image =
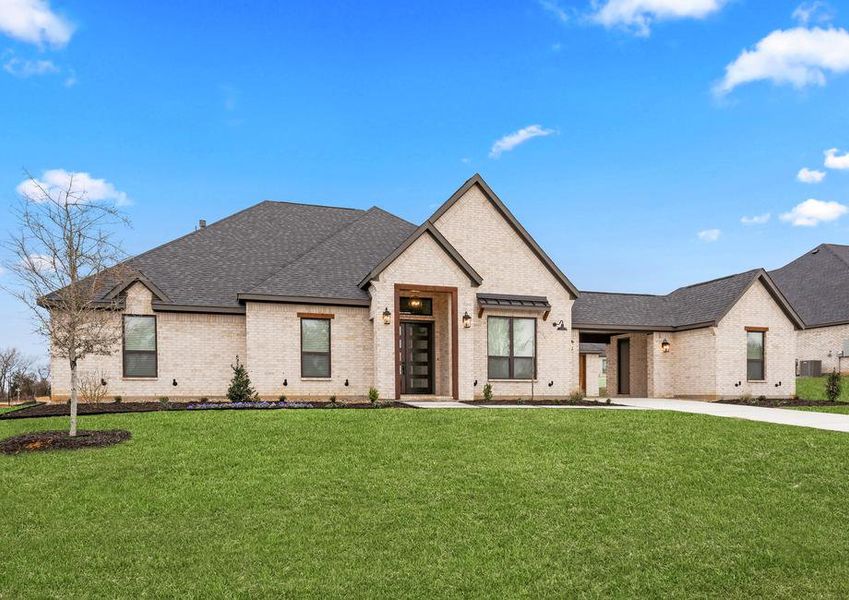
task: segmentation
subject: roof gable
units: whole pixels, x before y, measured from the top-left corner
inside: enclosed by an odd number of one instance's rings
[[[821,244],[812,250],[795,259],[786,265],[769,273],[778,287],[808,327],[817,327],[849,323],[849,245]]]
[[[414,231],[406,240],[376,265],[359,283],[360,288],[366,287],[370,281],[374,280],[393,262],[418,239],[427,233],[468,277],[474,286],[482,284],[482,278],[474,269],[436,228],[429,219]]]
[[[432,214],[428,221],[434,224],[473,187],[477,186],[483,194],[532,252],[538,258],[554,277],[574,298],[580,294],[577,289],[553,261],[537,243],[485,181],[480,174],[476,173],[458,189]]]

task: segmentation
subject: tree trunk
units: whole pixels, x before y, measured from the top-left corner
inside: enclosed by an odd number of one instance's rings
[[[72,359],[70,362],[71,374],[71,386],[70,409],[70,423],[69,436],[73,437],[77,435],[77,408],[78,384],[77,361]]]

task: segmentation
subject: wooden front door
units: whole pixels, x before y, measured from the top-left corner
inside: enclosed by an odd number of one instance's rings
[[[401,322],[401,394],[434,394],[433,359],[433,324],[429,322]]]
[[[621,395],[630,395],[630,338],[618,339],[617,367],[618,393]]]
[[[580,388],[585,394],[587,387],[586,382],[587,354],[579,354],[579,382]]]

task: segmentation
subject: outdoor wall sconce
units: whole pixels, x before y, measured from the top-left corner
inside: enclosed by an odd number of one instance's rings
[[[832,350],[829,350],[827,355],[830,359],[833,355],[833,354]]]
[[[667,353],[670,351],[670,344],[669,342],[665,337],[661,343],[661,348],[662,352]]]
[[[548,382],[548,387],[552,387],[554,385],[554,381],[552,380]]]
[[[288,380],[284,378],[283,386],[285,387],[288,386]]]
[[[177,380],[176,379],[172,379],[172,386],[176,387],[178,384]]]
[[[473,383],[473,387],[476,387],[478,385],[478,381],[476,378]]]
[[[391,321],[391,314],[387,307],[383,312],[382,314],[383,322],[385,325],[389,325]]]
[[[345,383],[344,381],[344,386],[348,387],[349,385],[349,381],[346,377]]]
[[[780,381],[774,385],[776,386],[774,387],[780,387],[782,386],[782,382]]]
[[[567,329],[565,325],[563,320],[562,319],[558,322],[554,322],[552,325],[558,330],[556,331],[566,331]]]
[[[106,386],[107,384],[106,380],[103,378],[101,378],[100,382],[101,386]]]
[[[472,319],[467,310],[465,312],[462,318],[463,327],[466,328],[470,328],[472,323]]]
[[[741,385],[741,381],[739,381],[734,384],[734,387],[740,387]]]

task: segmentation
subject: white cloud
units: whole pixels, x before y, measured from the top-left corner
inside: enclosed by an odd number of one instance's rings
[[[14,76],[24,78],[40,75],[50,74],[59,72],[59,68],[50,60],[31,60],[12,57],[3,64],[3,69],[8,73]]]
[[[813,22],[820,23],[826,23],[832,20],[834,16],[833,10],[826,2],[819,0],[812,0],[801,4],[793,11],[792,18],[802,25],[807,25]]]
[[[749,217],[744,215],[741,219],[741,223],[745,225],[751,225],[764,224],[768,222],[771,217],[771,213],[765,213],[763,214]]]
[[[519,145],[535,137],[544,137],[554,134],[556,130],[550,129],[545,129],[537,124],[533,124],[512,133],[505,135],[494,143],[491,148],[489,155],[492,158],[499,158],[503,152],[510,151]]]
[[[718,240],[722,232],[718,229],[708,229],[706,230],[699,231],[697,235],[700,240],[707,242],[714,242]]]
[[[72,68],[64,81],[64,86],[69,88],[75,86],[78,81],[76,75],[76,73]]]
[[[47,0],[1,0],[0,5],[0,31],[15,39],[41,46],[48,45],[59,47],[66,45],[71,39],[74,29],[73,25],[69,21],[52,11]]]
[[[844,170],[849,169],[849,152],[842,155],[836,155],[840,151],[836,148],[831,148],[831,149],[824,151],[825,157],[824,165],[829,169]]]
[[[801,88],[811,85],[826,85],[826,72],[839,73],[849,71],[849,32],[839,28],[797,28],[773,31],[755,45],[753,49],[744,50],[733,62],[726,66],[724,78],[714,88],[714,92],[720,96],[729,93],[737,86],[756,81],[768,80],[776,84],[788,84]]]
[[[114,185],[105,180],[92,177],[88,172],[69,172],[63,169],[53,169],[44,171],[41,177],[36,179],[37,183],[29,179],[22,181],[16,188],[17,192],[23,196],[34,198],[38,198],[42,195],[37,184],[48,191],[61,191],[68,188],[71,176],[73,179],[73,189],[78,192],[84,192],[86,201],[112,200],[119,205],[126,205],[130,203],[130,199],[126,193],[116,189]]]
[[[820,171],[815,169],[811,169],[804,167],[797,172],[796,179],[800,182],[812,184],[822,182],[826,175],[825,171]]]
[[[539,4],[543,9],[551,14],[560,21],[565,23],[569,20],[569,16],[565,9],[562,8],[556,0],[539,0]]]
[[[815,226],[821,222],[828,222],[833,221],[839,218],[847,212],[847,207],[837,202],[831,201],[823,201],[815,199],[809,199],[797,205],[790,211],[779,216],[782,221],[789,222],[795,226]]]
[[[656,21],[683,19],[702,19],[722,8],[728,0],[607,0],[602,3],[598,0],[594,0],[593,4],[594,12],[590,18],[594,21],[608,28],[618,26],[624,27],[633,31],[638,35],[649,36],[652,24]]]

